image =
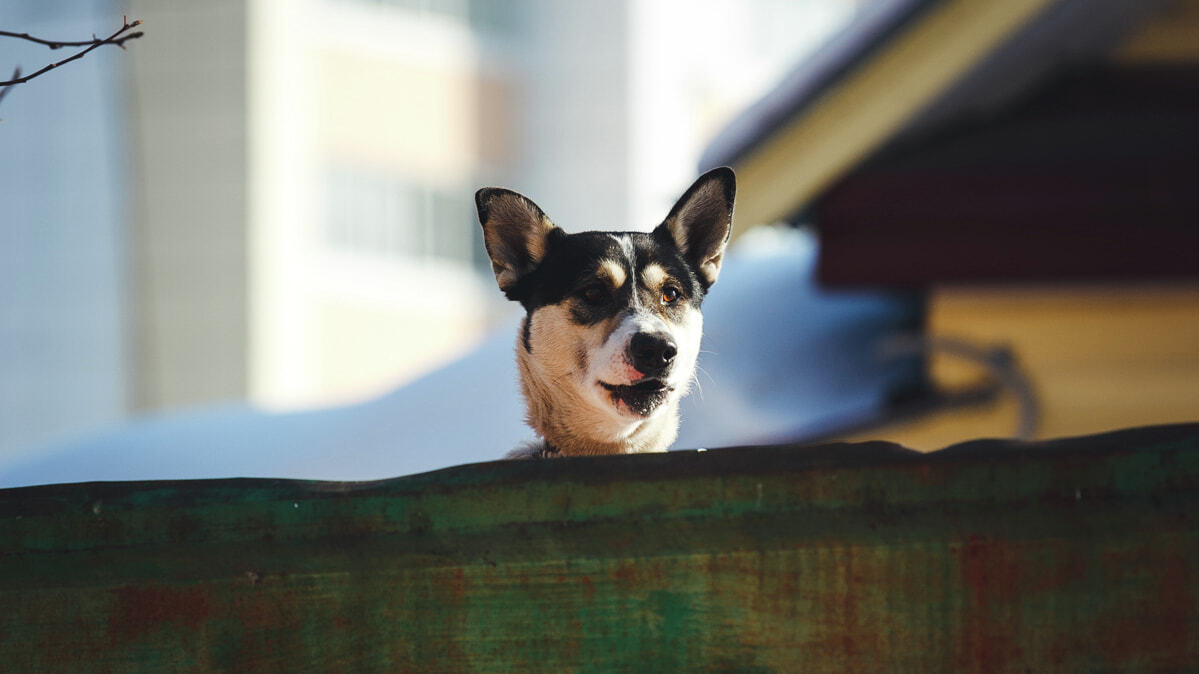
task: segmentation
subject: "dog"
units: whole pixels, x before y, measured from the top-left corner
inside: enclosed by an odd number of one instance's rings
[[[475,195],[486,250],[499,288],[509,300],[519,302],[525,311],[515,345],[520,385],[526,405],[526,420],[541,440],[509,453],[508,458],[522,458],[664,452],[678,435],[678,405],[694,378],[702,331],[701,302],[718,277],[732,228],[736,187],[734,171],[722,166],[700,176],[652,232],[583,232],[569,234],[557,227],[531,199],[504,188],[482,188]]]

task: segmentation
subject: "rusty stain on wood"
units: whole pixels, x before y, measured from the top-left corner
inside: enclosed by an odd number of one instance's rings
[[[884,443],[730,449],[660,455],[478,464],[370,484],[240,480],[57,485],[0,491],[0,656],[11,671],[464,671],[916,671],[1175,670],[1199,667],[1199,423],[1032,444],[979,442],[924,455]]]

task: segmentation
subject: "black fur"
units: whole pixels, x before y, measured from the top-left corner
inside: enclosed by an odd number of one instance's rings
[[[510,296],[521,303],[530,314],[540,307],[557,304],[573,296],[572,317],[579,325],[593,324],[621,312],[629,303],[629,293],[636,289],[643,305],[652,307],[658,304],[657,288],[647,289],[640,284],[641,271],[649,264],[659,264],[677,284],[682,296],[671,306],[662,308],[668,314],[681,311],[683,303],[688,302],[697,307],[702,303],[705,291],[694,270],[677,248],[670,236],[637,232],[583,232],[552,237],[544,261],[517,283]],[[588,288],[600,282],[597,272],[604,261],[613,261],[624,265],[627,279],[637,279],[636,283],[626,283],[614,291],[608,288],[606,297],[600,302],[590,302],[582,296]],[[623,248],[613,236],[627,237],[632,244],[636,269],[630,267]]]

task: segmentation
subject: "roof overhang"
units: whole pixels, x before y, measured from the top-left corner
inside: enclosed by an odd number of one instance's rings
[[[751,226],[791,219],[831,185],[885,145],[912,138],[960,117],[985,115],[1062,68],[1107,52],[1161,2],[1140,0],[885,0],[869,5],[855,21],[814,56],[797,66],[773,91],[737,118],[713,141],[701,159],[701,168],[723,164],[734,167],[738,175],[738,233]]]

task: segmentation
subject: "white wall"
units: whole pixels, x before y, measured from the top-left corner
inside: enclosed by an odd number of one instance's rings
[[[519,184],[509,186],[533,198],[557,224],[572,232],[588,229],[629,229],[629,116],[628,0],[534,0],[528,3],[524,83],[517,143]]]
[[[141,412],[245,397],[247,386],[247,325],[246,36],[244,0],[128,0],[128,13],[145,21],[145,36],[130,46],[122,64],[130,73],[127,105],[129,118],[130,290],[133,404]]]

